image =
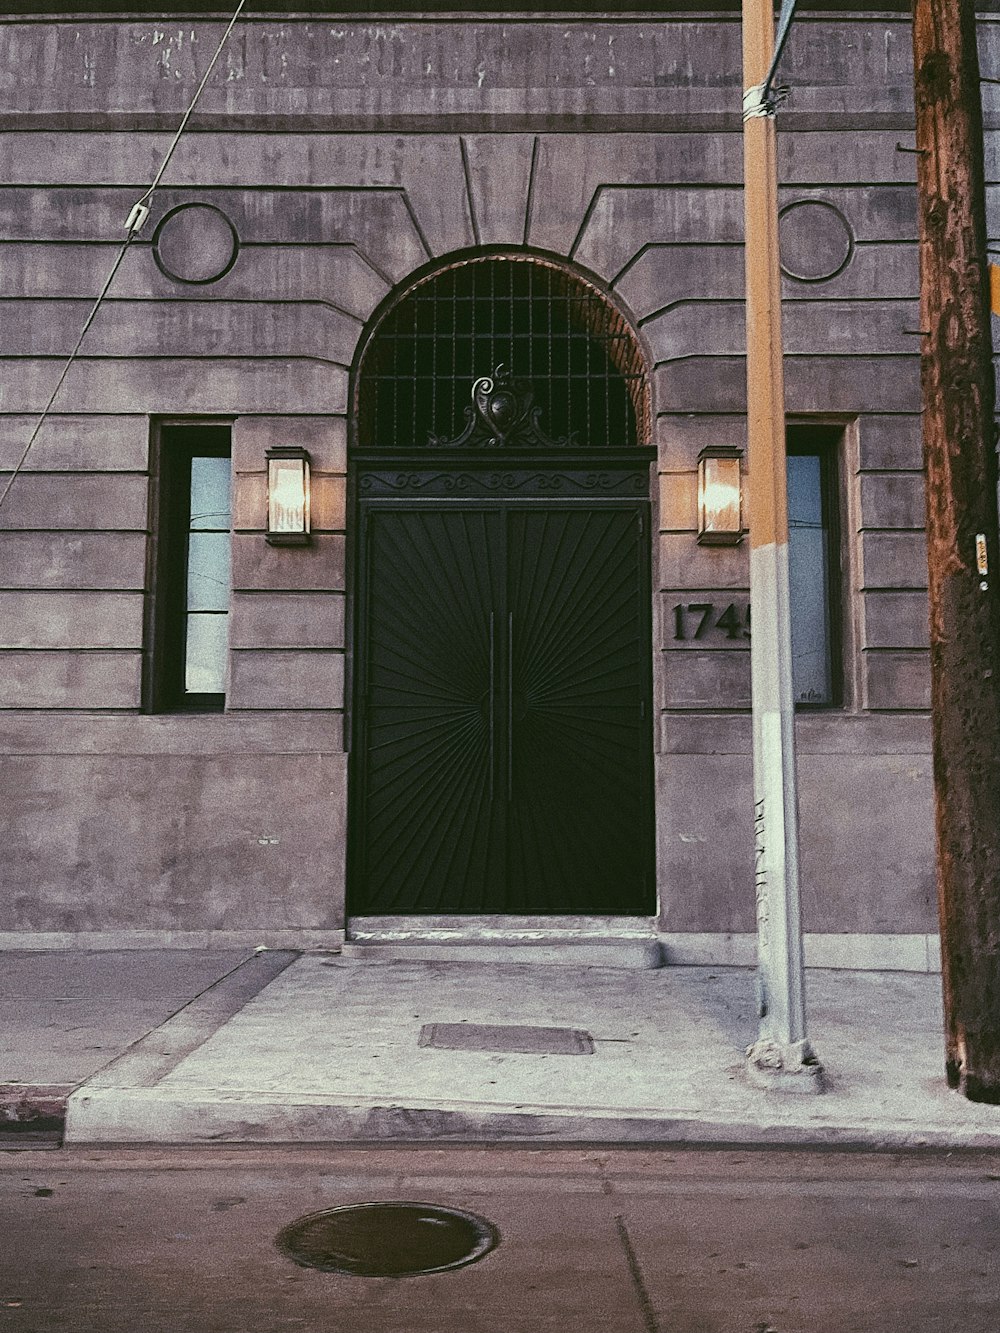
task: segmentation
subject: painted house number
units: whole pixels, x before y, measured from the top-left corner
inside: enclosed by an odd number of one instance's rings
[[[728,604],[717,616],[715,603],[700,603],[678,604],[674,606],[674,640],[702,639],[711,632],[722,631],[728,639],[750,639],[750,605],[736,602]]]

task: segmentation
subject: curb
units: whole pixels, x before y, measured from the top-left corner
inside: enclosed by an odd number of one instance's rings
[[[63,1135],[67,1112],[67,1104],[75,1084],[43,1085],[10,1083],[0,1085],[0,1146],[33,1146],[39,1142],[61,1141]]]
[[[839,1148],[861,1150],[1000,1149],[1000,1120],[995,1129],[972,1125],[939,1127],[910,1122],[778,1121],[761,1117],[753,1121],[699,1118],[641,1108],[630,1111],[594,1109],[584,1113],[568,1108],[448,1103],[426,1104],[338,1099],[325,1096],[275,1096],[192,1088],[181,1095],[156,1089],[81,1089],[70,1097],[65,1138],[66,1145],[206,1145],[310,1143],[314,1144],[463,1142],[516,1144],[575,1143]]]

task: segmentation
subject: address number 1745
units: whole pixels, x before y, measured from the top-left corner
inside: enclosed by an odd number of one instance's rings
[[[702,639],[711,632],[722,631],[728,639],[750,639],[750,606],[731,602],[717,616],[715,603],[690,603],[674,605],[674,640]]]

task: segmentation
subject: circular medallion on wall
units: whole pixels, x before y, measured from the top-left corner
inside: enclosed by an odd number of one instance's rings
[[[779,213],[779,226],[781,269],[786,276],[801,282],[821,282],[830,280],[840,274],[851,260],[855,244],[852,228],[843,213],[834,205],[822,200],[799,200],[786,205]]]
[[[153,253],[156,264],[167,277],[179,282],[196,285],[206,284],[219,280],[231,270],[238,255],[239,241],[235,226],[226,214],[216,206],[202,203],[186,203],[169,210],[159,222],[153,236]]]

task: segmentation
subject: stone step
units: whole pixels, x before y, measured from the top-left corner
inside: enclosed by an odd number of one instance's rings
[[[342,949],[343,959],[361,962],[439,962],[487,964],[531,964],[647,970],[663,966],[663,954],[658,937],[653,935],[574,939],[562,937],[530,937],[514,934],[489,938],[462,939],[450,935],[444,938],[424,934],[405,939],[386,939],[370,938],[347,940]]]

